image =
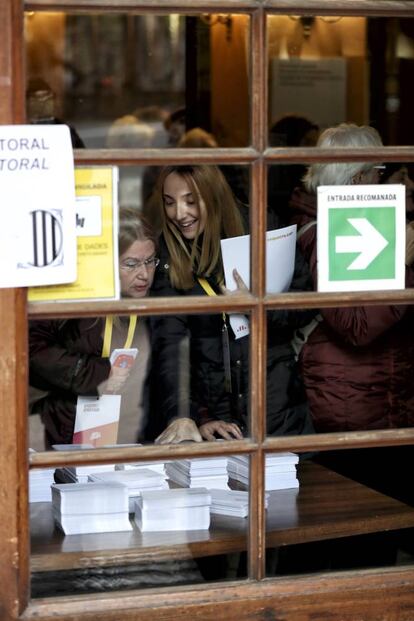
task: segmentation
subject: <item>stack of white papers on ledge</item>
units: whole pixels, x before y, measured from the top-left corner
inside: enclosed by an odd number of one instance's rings
[[[116,469],[114,464],[103,464],[99,465],[93,465],[73,466],[56,469],[57,479],[60,481],[70,483],[76,483],[76,482],[84,484],[88,482],[89,475],[96,474],[100,474],[104,472],[112,472]]]
[[[54,468],[45,468],[41,469],[33,469],[29,471],[29,502],[50,502],[52,498],[51,495],[51,486],[54,482]],[[33,453],[37,451],[29,447],[29,453]]]
[[[148,462],[137,462],[121,464],[117,464],[115,467],[116,470],[135,471],[143,469],[148,469],[157,473],[165,477],[165,467],[164,462]]]
[[[140,497],[136,500],[135,511],[135,521],[138,527],[142,532],[192,530],[205,530],[209,528],[210,522],[210,514],[211,496],[207,489],[203,488],[183,489],[177,488],[158,491],[143,491]]]
[[[249,510],[249,491],[223,490],[211,490],[212,503],[210,510],[212,514],[231,516],[244,518],[248,516]],[[268,508],[269,494],[265,494],[265,508]]]
[[[117,483],[91,484],[74,483],[76,484],[56,484],[52,486],[52,505],[53,515],[56,522],[66,535],[123,531],[132,530],[128,515],[128,493],[126,487]]]
[[[135,502],[144,490],[162,490],[169,487],[164,474],[160,474],[152,470],[144,468],[134,470],[119,470],[111,472],[104,472],[96,474],[91,474],[88,478],[90,482],[115,482],[126,487],[129,500],[129,512],[134,514],[135,508]]]
[[[191,488],[202,487],[209,489],[228,489],[227,457],[222,457],[186,459],[173,461],[166,463],[165,468],[166,473],[169,479],[182,486]]]
[[[115,464],[101,464],[99,465],[82,465],[70,466],[56,469],[57,479],[58,481],[70,483],[72,482],[87,483],[89,474],[91,474],[115,470]],[[96,448],[89,444],[53,444],[52,449],[59,451],[77,451],[93,449]]]
[[[287,453],[270,454],[266,456],[265,487],[266,491],[298,488],[299,484],[296,467],[299,460],[297,454],[285,452]],[[242,484],[247,488],[249,484],[249,457],[245,455],[238,455],[236,456],[230,456],[228,462],[228,470],[229,478],[234,480]]]

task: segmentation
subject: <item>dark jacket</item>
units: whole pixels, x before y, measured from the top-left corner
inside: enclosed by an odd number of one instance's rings
[[[412,367],[414,356],[413,307],[405,305],[381,306],[321,309],[323,320],[311,334],[301,353],[300,361],[310,407],[316,430],[320,432],[362,430],[412,426],[414,422],[414,383],[412,377]],[[291,199],[292,220],[299,228],[316,219],[316,198],[298,187]],[[298,242],[303,255],[309,263],[316,290],[317,282],[317,257],[316,240],[317,228],[315,224],[304,231]],[[406,268],[406,287],[413,287],[414,275],[412,268]]]
[[[157,317],[154,321],[154,336],[152,354],[152,364],[151,405],[157,404],[153,411],[158,413],[158,417],[152,416],[153,425],[149,439],[156,437],[171,419],[182,414],[184,408],[199,424],[216,419],[237,423],[243,430],[247,432],[249,381],[249,337],[234,340],[227,316],[225,320],[229,333],[232,391],[226,391],[223,357],[223,317],[220,313]],[[298,375],[290,341],[295,327],[305,325],[314,313],[307,311],[282,311],[268,312],[267,401],[267,425],[269,434],[279,435],[312,432],[302,381]],[[172,288],[169,278],[169,257],[165,242],[161,238],[160,251],[161,261],[154,280],[152,294],[156,296],[182,296],[207,295],[197,281],[191,290],[185,291]],[[309,273],[303,259],[298,255],[291,290],[303,290],[309,287]],[[186,404],[186,397],[181,388],[187,382],[191,398]],[[218,292],[217,279],[209,278],[209,285]],[[190,367],[185,363],[186,340],[188,344]]]
[[[34,412],[40,414],[45,427],[46,442],[48,446],[55,443],[71,443],[73,434],[78,396],[98,396],[98,387],[108,378],[111,368],[109,358],[102,357],[104,320],[100,318],[84,318],[82,319],[35,321],[31,322],[29,328],[29,360],[30,386],[40,391],[44,391],[44,396],[36,402]],[[121,413],[126,411],[124,406],[132,408],[132,414],[141,402],[141,395],[137,394],[136,401],[128,402],[128,390],[134,391],[136,379],[132,374],[130,378],[131,388],[124,387]],[[113,328],[113,347],[123,347],[128,325]],[[144,386],[144,418],[148,413],[147,386]],[[139,362],[133,367],[140,372]],[[134,339],[139,339],[137,330]],[[117,339],[122,342],[117,346]],[[137,437],[130,440],[136,441]]]
[[[71,443],[75,420],[77,396],[98,396],[97,387],[109,377],[111,365],[108,358],[102,358],[102,339],[103,321],[99,319],[84,318],[86,319],[37,321],[31,322],[29,329],[29,361],[30,385],[38,389],[47,391],[47,395],[36,405],[36,412],[40,413],[45,427],[47,444],[60,443]]]

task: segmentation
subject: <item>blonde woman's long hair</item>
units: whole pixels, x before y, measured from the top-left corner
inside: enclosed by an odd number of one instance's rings
[[[241,235],[245,233],[240,212],[231,189],[219,168],[214,165],[195,165],[193,166],[168,166],[161,169],[154,191],[145,209],[145,214],[156,230],[163,234],[170,256],[170,280],[172,285],[178,289],[187,290],[194,286],[195,278],[199,276],[208,277],[217,273],[222,277],[222,268],[220,239]],[[193,196],[196,205],[200,208],[200,198],[204,202],[207,214],[206,223],[203,233],[190,242],[185,240],[175,225],[166,217],[163,192],[165,180],[172,173],[178,174],[185,179]]]

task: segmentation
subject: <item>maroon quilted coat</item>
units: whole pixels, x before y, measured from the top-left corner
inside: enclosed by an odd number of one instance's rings
[[[312,416],[317,432],[362,430],[412,426],[414,422],[414,307],[408,305],[390,306],[364,306],[352,308],[321,309],[323,320],[311,334],[300,355],[301,366]],[[292,222],[298,224],[298,231],[307,223],[316,219],[316,198],[301,189],[296,189],[292,195],[291,204]],[[299,239],[299,246],[311,269],[315,290],[317,281],[316,224],[305,229]],[[414,273],[412,267],[406,270],[406,287],[414,286]]]

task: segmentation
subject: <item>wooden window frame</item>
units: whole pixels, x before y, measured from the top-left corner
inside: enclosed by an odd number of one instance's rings
[[[252,229],[252,293],[229,298],[181,298],[76,304],[68,303],[53,304],[27,303],[26,289],[0,289],[0,356],[2,375],[0,390],[0,410],[2,425],[2,449],[0,453],[0,619],[81,620],[100,618],[104,621],[162,619],[274,619],[305,620],[313,618],[352,619],[412,619],[414,615],[414,567],[410,567],[277,579],[264,579],[265,530],[263,493],[265,453],[276,450],[307,450],[413,444],[414,429],[271,438],[265,436],[265,383],[266,313],[268,309],[390,303],[414,303],[414,291],[334,294],[303,293],[266,296],[265,289],[266,171],[269,163],[328,161],[414,161],[414,147],[386,147],[374,150],[267,149],[267,72],[266,15],[277,13],[379,16],[414,16],[414,5],[408,0],[267,0],[266,5],[259,0],[132,0],[32,0],[24,5],[16,0],[4,0],[0,4],[0,124],[24,123],[23,10],[64,11],[125,11],[198,13],[207,11],[244,12],[251,16],[251,147],[236,149],[189,150],[183,153],[179,150],[75,151],[76,163],[155,164],[170,162],[242,163],[252,165],[252,210],[255,214],[255,225]],[[135,311],[141,313],[213,312],[220,308],[229,311],[242,310],[251,312],[251,341],[252,410],[258,414],[252,418],[250,439],[221,445],[206,444],[191,446],[152,446],[139,449],[106,450],[82,453],[82,458],[72,453],[37,453],[28,460],[27,415],[27,318],[89,316]],[[28,469],[70,463],[93,463],[219,454],[248,453],[251,457],[251,479],[249,537],[249,579],[244,582],[190,586],[176,588],[30,600],[30,568],[28,514]]]

